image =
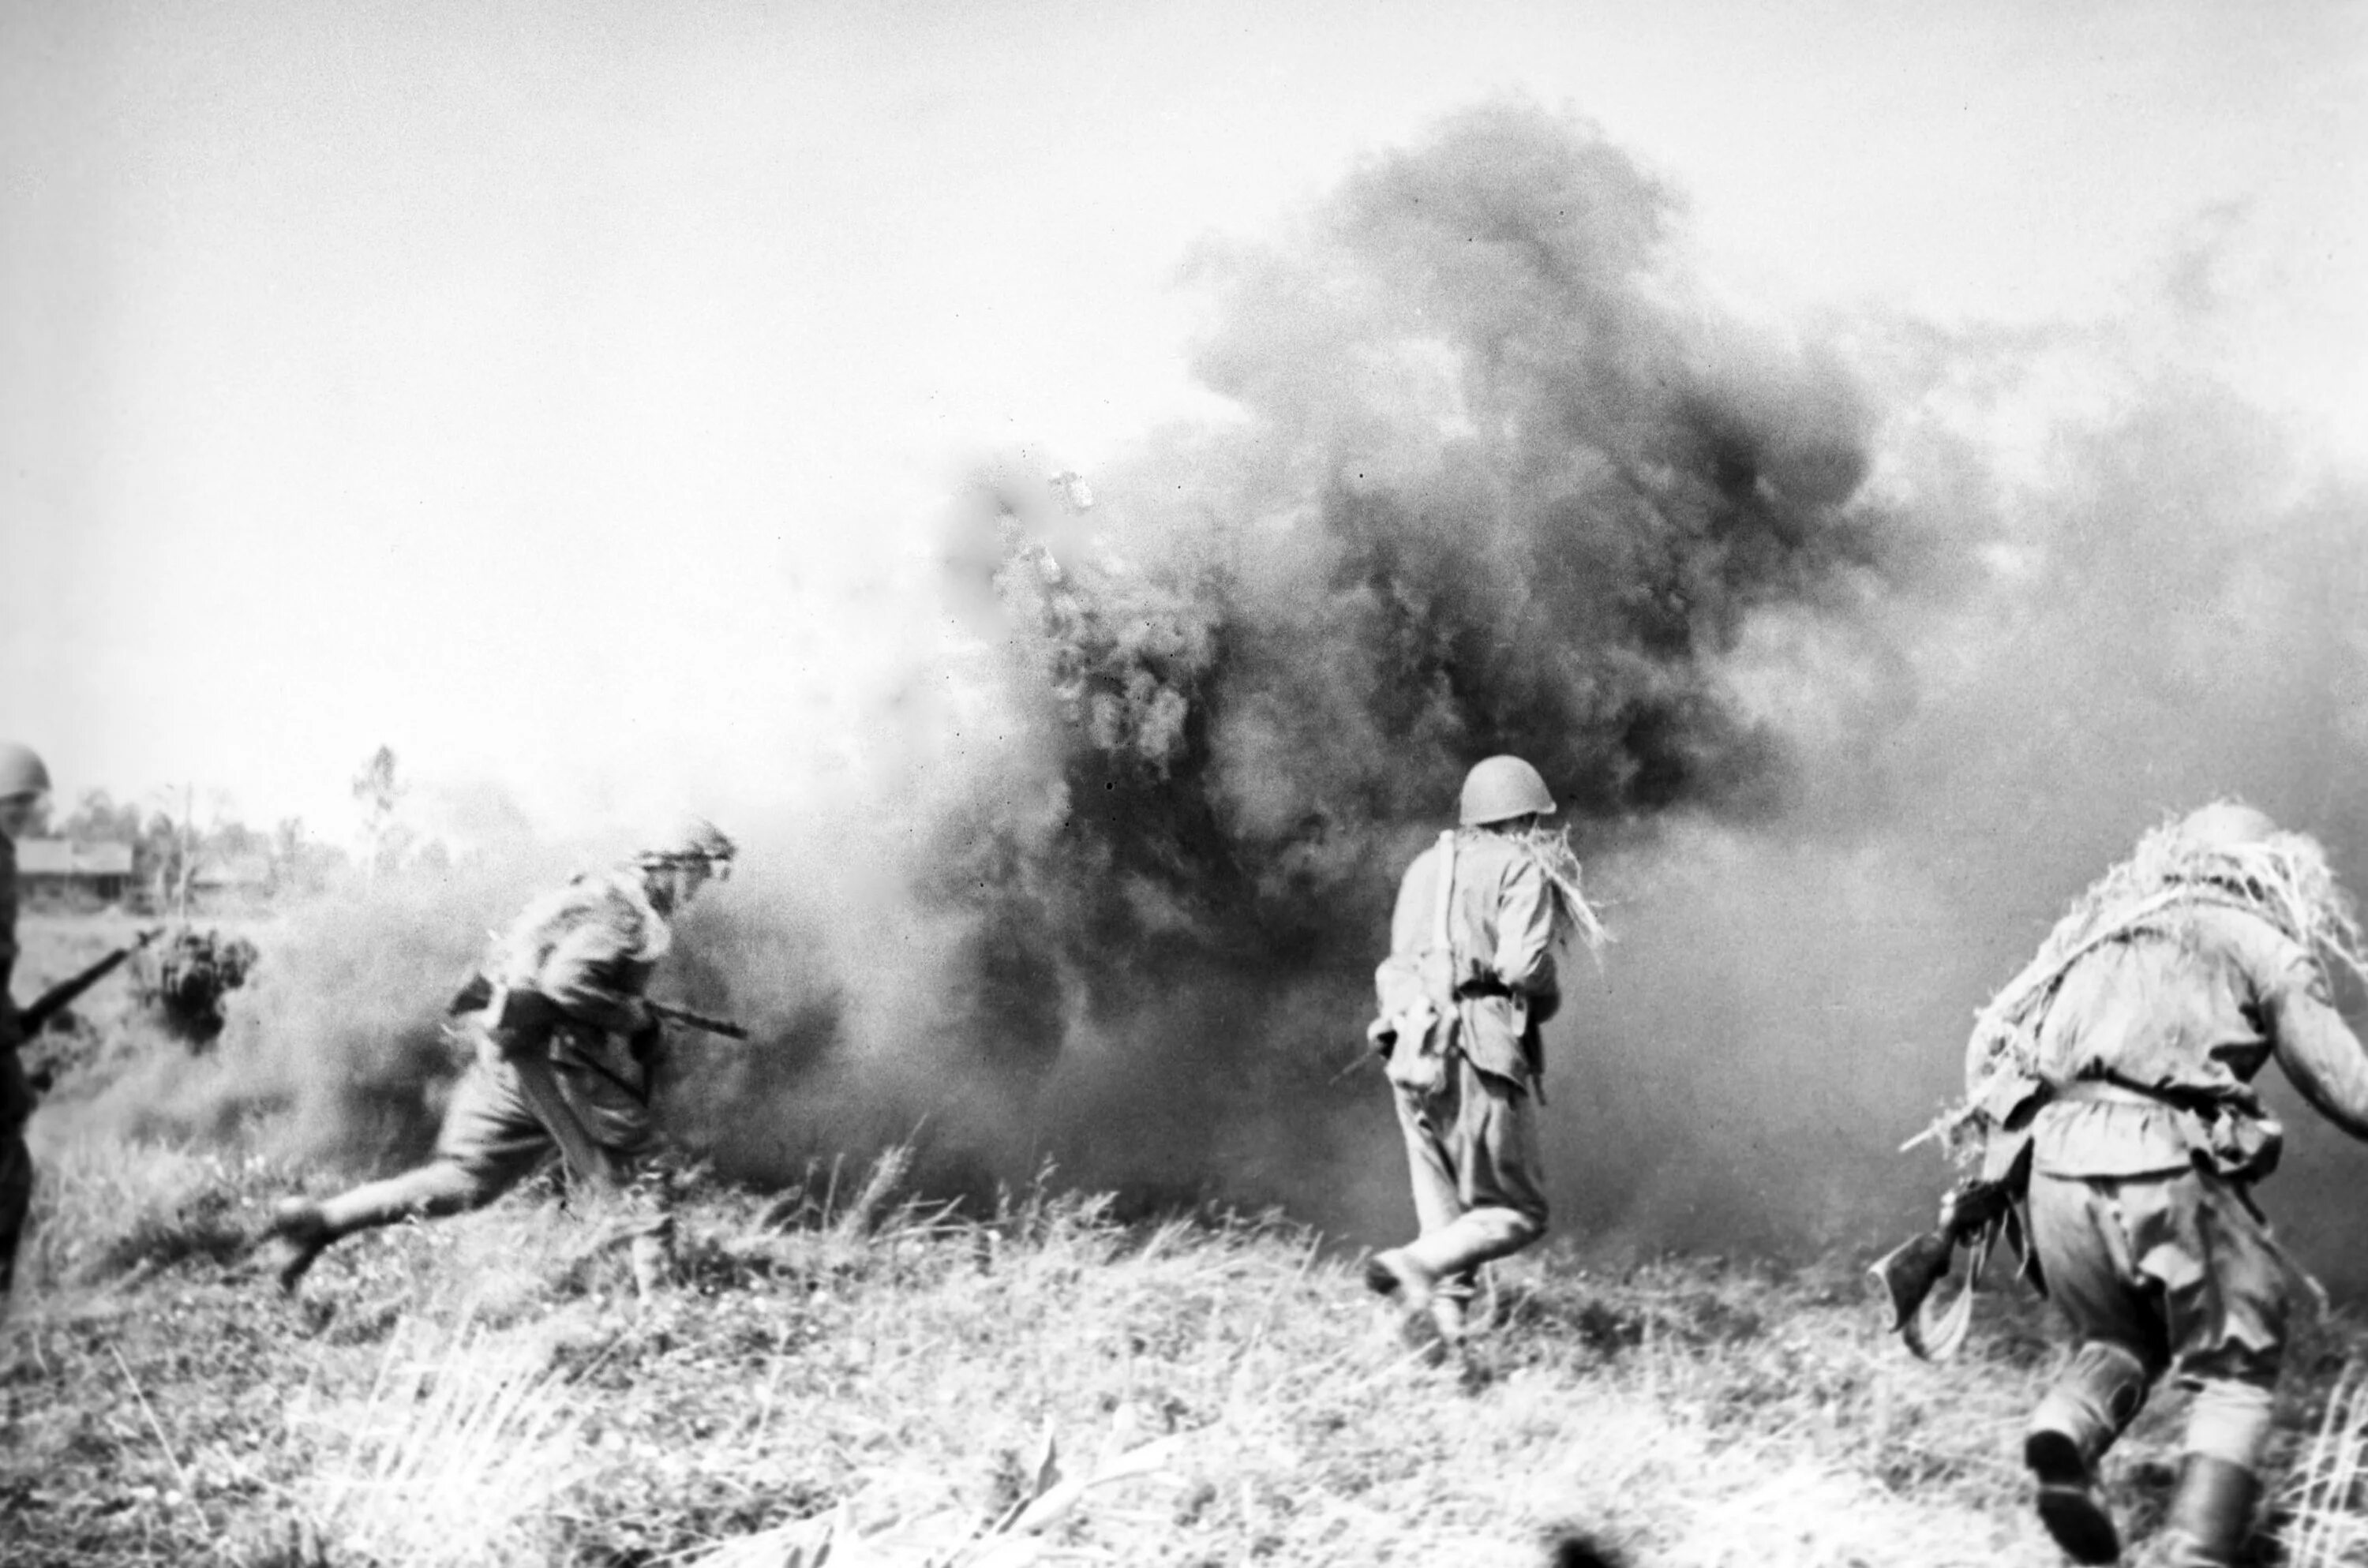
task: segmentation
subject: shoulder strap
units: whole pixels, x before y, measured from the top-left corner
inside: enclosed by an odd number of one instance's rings
[[[1440,833],[1439,843],[1440,859],[1435,901],[1432,946],[1443,949],[1450,948],[1450,918],[1453,881],[1456,859],[1456,835],[1452,829]]]

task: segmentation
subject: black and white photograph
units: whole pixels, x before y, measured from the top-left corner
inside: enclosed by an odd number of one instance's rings
[[[0,0],[0,1564],[39,1568],[2368,1568],[2368,6],[2352,0]]]

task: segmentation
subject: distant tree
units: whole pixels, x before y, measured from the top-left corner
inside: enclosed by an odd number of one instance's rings
[[[85,792],[72,812],[53,826],[56,835],[82,843],[113,843],[138,844],[142,836],[142,819],[139,808],[131,803],[117,803],[104,789],[94,789]]]
[[[407,788],[397,777],[397,758],[390,746],[381,744],[353,780],[352,794],[362,809],[366,877],[373,883],[381,871],[395,864],[409,835],[397,820],[397,811]]]

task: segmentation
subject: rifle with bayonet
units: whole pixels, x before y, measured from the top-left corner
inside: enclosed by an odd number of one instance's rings
[[[16,1016],[20,1036],[27,1040],[39,1034],[48,1022],[98,982],[160,935],[165,927],[159,926],[140,933],[132,942],[113,950],[82,971],[49,988]]]

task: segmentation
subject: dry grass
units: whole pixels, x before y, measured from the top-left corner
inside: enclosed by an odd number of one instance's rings
[[[1495,1327],[1468,1362],[1433,1367],[1390,1335],[1347,1265],[1302,1232],[1269,1221],[1120,1227],[1094,1200],[1030,1191],[974,1220],[916,1206],[893,1163],[774,1199],[696,1187],[682,1197],[683,1284],[645,1314],[633,1312],[624,1262],[547,1194],[525,1194],[476,1216],[361,1237],[330,1253],[296,1302],[237,1278],[211,1245],[172,1241],[176,1215],[210,1236],[284,1189],[284,1171],[195,1149],[80,1144],[51,1151],[45,1228],[0,1363],[7,1415],[0,1481],[0,1560],[49,1563],[745,1565],[828,1557],[842,1567],[1011,1568],[1019,1562],[1503,1564],[1544,1562],[1553,1540],[1584,1537],[1607,1560],[1636,1564],[2055,1563],[2024,1506],[2012,1437],[2055,1352],[2026,1307],[1990,1314],[1961,1363],[1927,1369],[1882,1336],[1850,1270],[1785,1275],[1691,1260],[1607,1272],[1554,1254],[1501,1271]],[[2294,1393],[2291,1561],[2316,1565],[2359,1561],[2360,1380],[2329,1386],[2354,1331],[2326,1329],[2296,1362],[2331,1370]],[[2151,1411],[2108,1473],[2118,1502],[2141,1530],[2159,1513],[2177,1414]]]
[[[2291,1517],[2283,1540],[2289,1568],[2358,1568],[2368,1563],[2368,1361],[2349,1362],[2328,1396],[2323,1416],[2289,1475],[2284,1502]]]

